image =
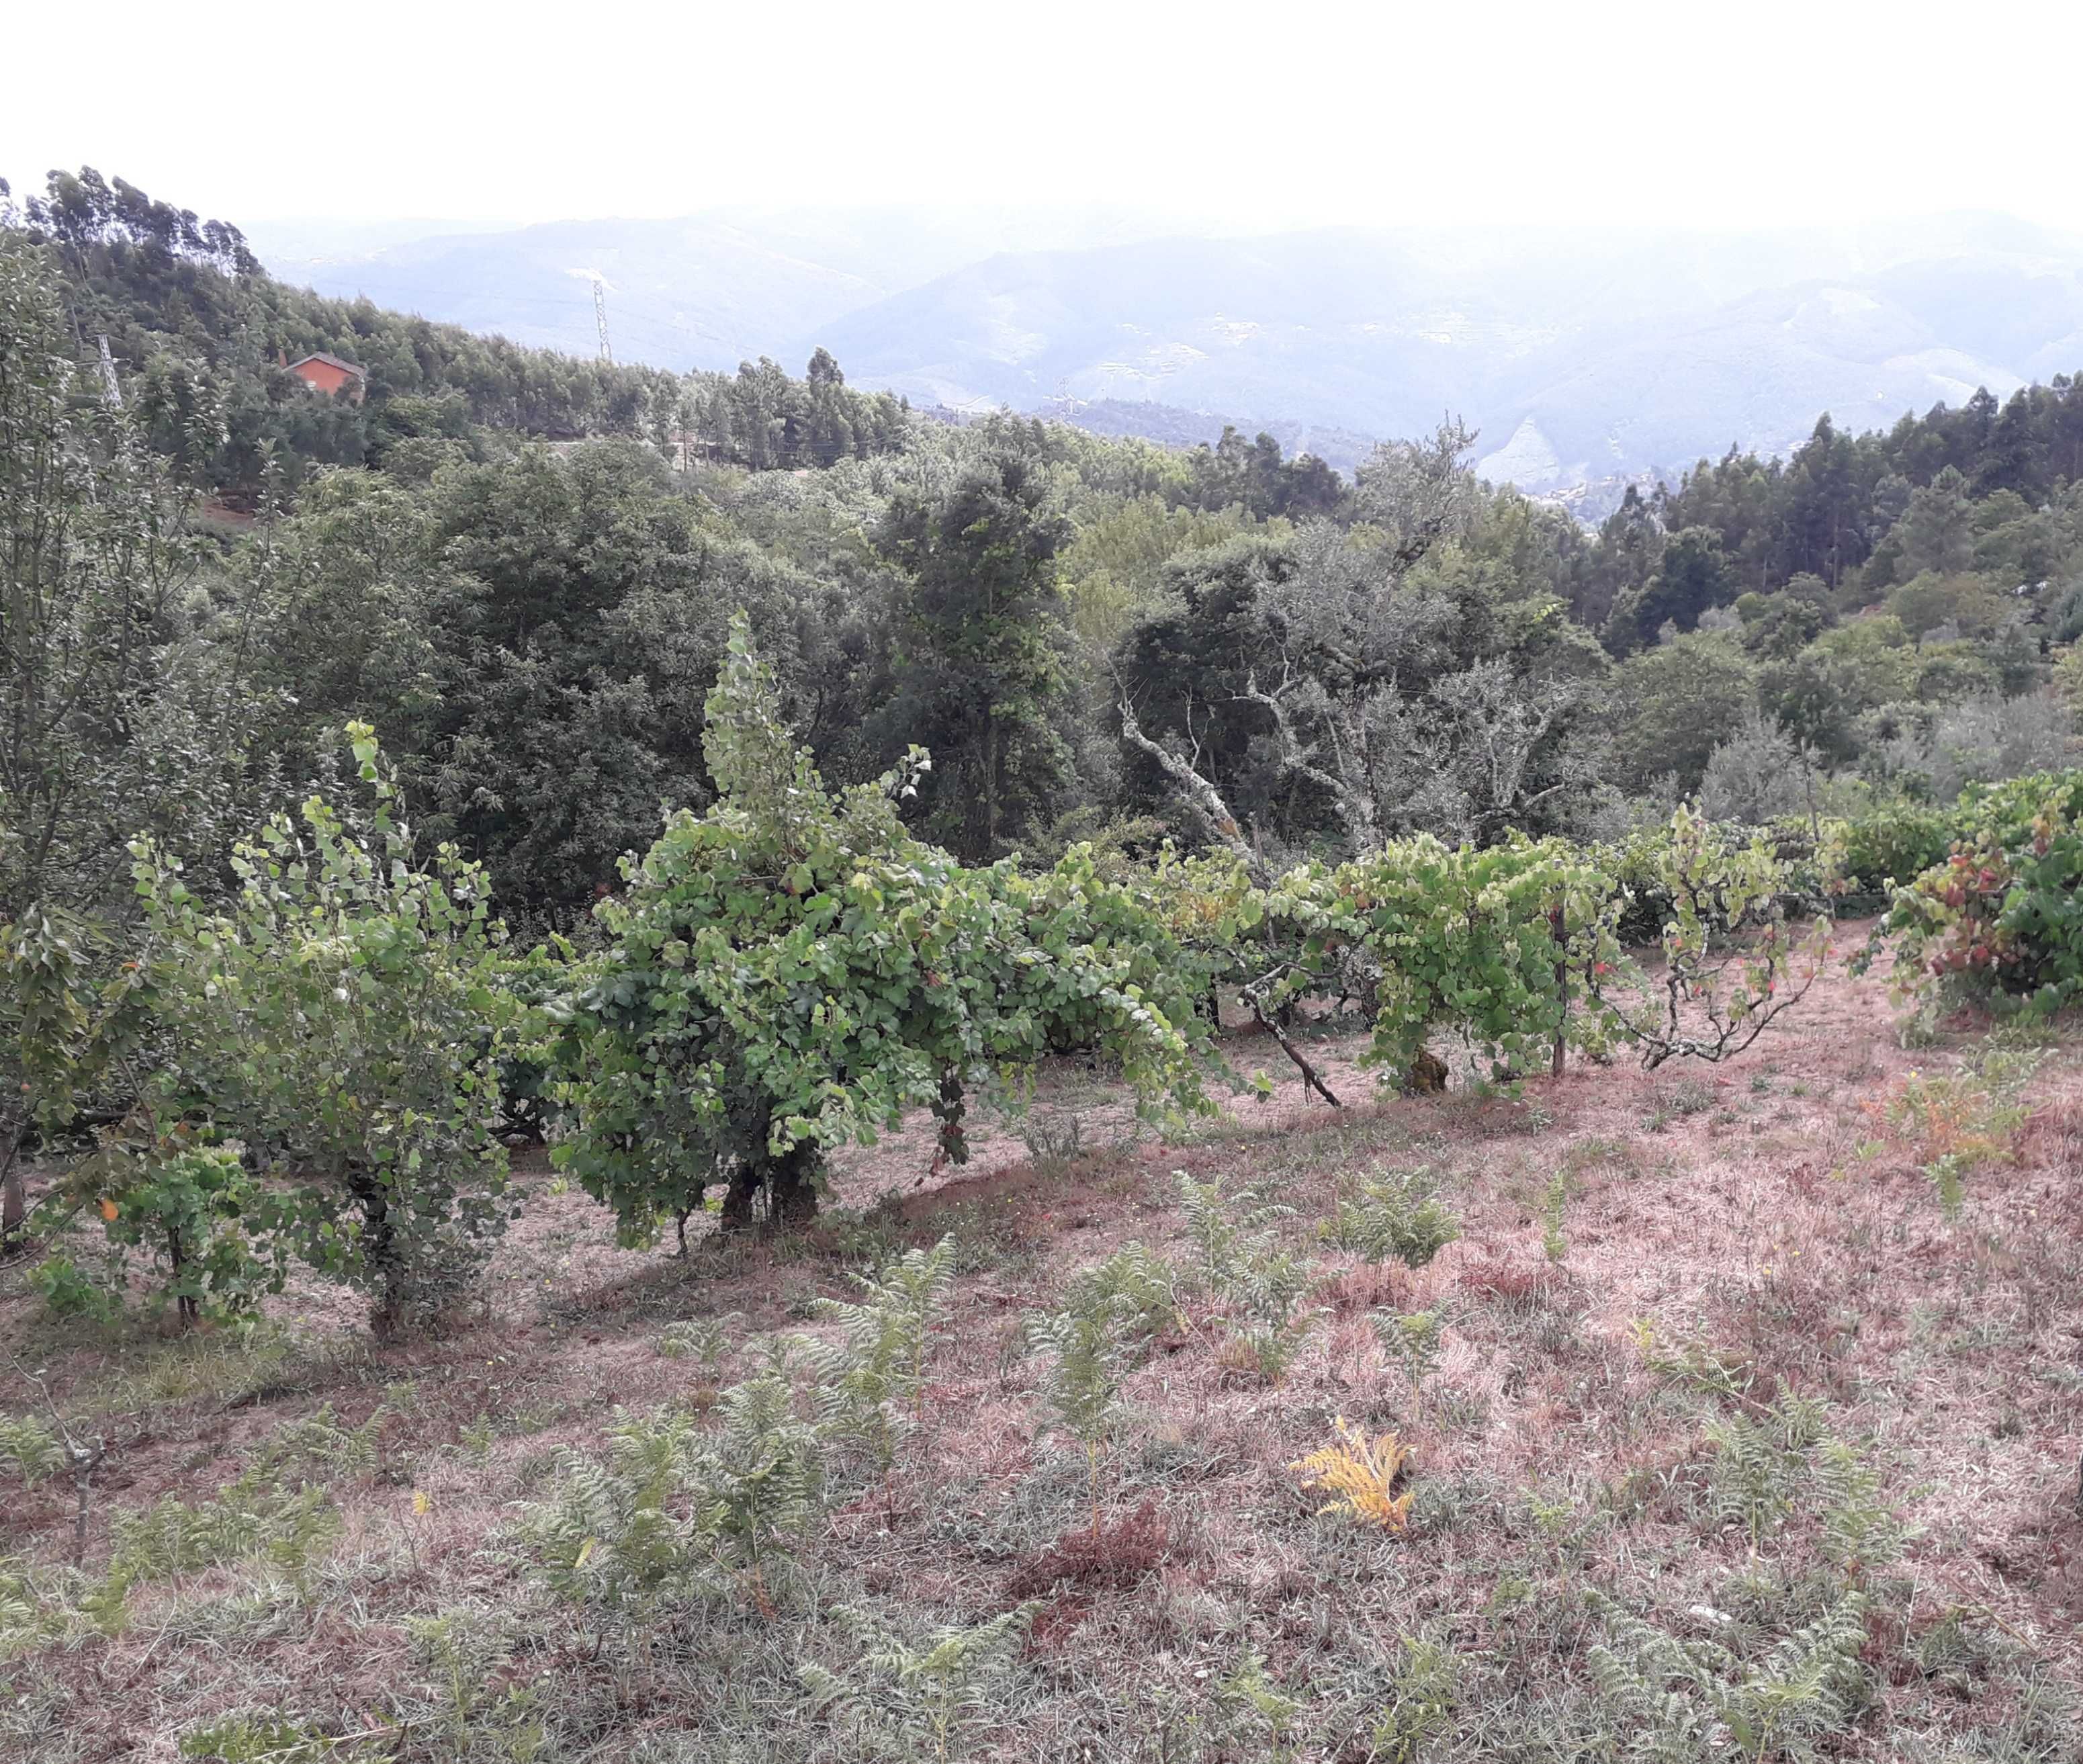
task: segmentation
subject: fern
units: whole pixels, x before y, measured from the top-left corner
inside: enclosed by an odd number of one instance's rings
[[[926,1751],[939,1764],[944,1764],[967,1730],[990,1719],[996,1708],[989,1692],[1009,1669],[1041,1603],[1032,1601],[971,1627],[951,1627],[936,1630],[915,1647],[872,1615],[852,1606],[838,1606],[831,1612],[859,1660],[842,1676],[806,1663],[798,1671],[815,1709],[872,1736],[906,1757]]]
[[[525,1689],[510,1689],[495,1698],[489,1690],[513,1660],[515,1637],[511,1619],[502,1613],[466,1605],[406,1620],[405,1627],[416,1662],[435,1682],[444,1726],[458,1757],[470,1749],[475,1737],[490,1728],[498,1732],[508,1754],[526,1756],[541,1744],[541,1725],[528,1719],[534,1699]]]
[[[1825,1436],[1827,1412],[1820,1401],[1783,1394],[1761,1419],[1739,1413],[1709,1423],[1705,1434],[1716,1454],[1710,1480],[1712,1511],[1718,1522],[1742,1524],[1755,1548],[1795,1510],[1795,1497],[1810,1475],[1809,1450]]]
[[[739,1573],[763,1610],[771,1603],[770,1569],[786,1552],[786,1537],[805,1530],[822,1507],[824,1461],[818,1429],[795,1415],[793,1385],[777,1364],[730,1388],[723,1396],[721,1432],[694,1459],[691,1479],[702,1526],[716,1559]]]
[[[1459,1220],[1436,1198],[1434,1180],[1426,1171],[1390,1170],[1362,1178],[1356,1191],[1341,1198],[1335,1216],[1324,1229],[1326,1238],[1338,1247],[1356,1253],[1371,1265],[1393,1257],[1413,1269],[1429,1265],[1441,1248],[1460,1236]]]
[[[1410,1384],[1413,1409],[1421,1404],[1422,1380],[1436,1369],[1441,1356],[1445,1315],[1435,1309],[1408,1314],[1372,1313],[1369,1318],[1378,1339],[1390,1356],[1402,1366]]]
[[[1307,1262],[1278,1246],[1270,1225],[1291,1210],[1261,1202],[1250,1189],[1226,1195],[1219,1179],[1200,1183],[1181,1171],[1177,1177],[1181,1205],[1199,1255],[1201,1282],[1206,1289],[1233,1305],[1240,1314],[1225,1320],[1231,1338],[1223,1354],[1227,1363],[1276,1385],[1285,1377],[1322,1313],[1299,1308],[1315,1278]]]
[[[1824,1440],[1816,1457],[1814,1474],[1826,1503],[1821,1517],[1823,1550],[1835,1567],[1854,1580],[1870,1569],[1886,1566],[1899,1558],[1912,1532],[1881,1500],[1879,1474],[1864,1464],[1853,1448],[1840,1440]]]
[[[284,1423],[272,1435],[262,1461],[271,1472],[298,1462],[309,1462],[354,1474],[367,1474],[374,1472],[381,1459],[382,1430],[395,1413],[387,1403],[379,1404],[361,1427],[350,1429],[339,1424],[333,1406],[328,1402],[306,1419]]]
[[[1115,1413],[1120,1383],[1130,1359],[1126,1340],[1128,1303],[1123,1295],[1097,1284],[1073,1285],[1063,1310],[1029,1318],[1024,1329],[1028,1343],[1047,1356],[1042,1390],[1054,1413],[1051,1425],[1076,1437],[1086,1451],[1092,1530],[1096,1535],[1100,1527],[1099,1470],[1101,1450]]]
[[[661,1357],[676,1360],[692,1352],[711,1376],[716,1372],[729,1347],[733,1326],[742,1320],[736,1312],[717,1317],[697,1318],[674,1322],[661,1332],[656,1346]]]
[[[568,1450],[560,1458],[561,1476],[552,1500],[524,1508],[518,1533],[534,1554],[535,1573],[557,1596],[576,1605],[635,1619],[671,1597],[692,1596],[707,1589],[702,1572],[707,1557],[700,1529],[689,1513],[674,1513],[672,1504],[690,1482],[698,1445],[694,1423],[684,1415],[668,1413],[646,1418],[623,1418],[611,1432],[608,1461],[603,1463]]]
[[[67,1457],[61,1443],[44,1423],[32,1415],[16,1419],[0,1416],[0,1462],[10,1462],[24,1485],[32,1487],[63,1466]]]
[[[1126,1336],[1131,1338],[1152,1334],[1177,1322],[1177,1273],[1172,1265],[1138,1242],[1131,1242],[1102,1262],[1075,1276],[1066,1292],[1067,1309],[1098,1305],[1110,1305]]]
[[[1380,1764],[1416,1764],[1425,1753],[1427,1741],[1452,1720],[1460,1686],[1459,1662],[1450,1647],[1424,1638],[1402,1637],[1405,1656],[1394,1680],[1392,1699],[1377,1720],[1371,1735],[1374,1753]]]
[[[394,1754],[378,1745],[389,1733],[324,1735],[311,1724],[285,1720],[277,1711],[220,1716],[183,1736],[179,1744],[181,1757],[214,1764],[325,1764],[325,1761],[338,1761],[338,1764],[390,1764]]]
[[[1240,1190],[1233,1195],[1226,1193],[1219,1178],[1199,1182],[1184,1171],[1175,1173],[1181,1207],[1186,1218],[1189,1235],[1197,1249],[1202,1283],[1216,1296],[1234,1297],[1249,1280],[1251,1263],[1270,1242],[1270,1225],[1291,1213],[1291,1209],[1262,1202],[1253,1190]]]
[[[842,1324],[842,1342],[818,1348],[813,1363],[820,1380],[819,1415],[828,1435],[861,1443],[881,1470],[891,1467],[902,1434],[918,1420],[923,1404],[925,1363],[932,1329],[946,1314],[954,1284],[955,1246],[950,1235],[927,1251],[914,1250],[873,1276],[854,1276],[864,1296],[858,1303],[826,1299],[819,1302],[817,1314]]]
[[[289,1576],[300,1592],[305,1590],[308,1567],[339,1533],[340,1517],[323,1487],[307,1484],[294,1490],[267,1478],[264,1462],[229,1486],[213,1500],[185,1504],[170,1495],[149,1510],[116,1517],[111,1577],[126,1581],[173,1579],[218,1564],[263,1559]]]
[[[128,1623],[128,1582],[113,1576],[98,1582],[74,1569],[36,1567],[0,1559],[0,1663],[53,1645],[68,1644],[89,1634],[108,1637],[120,1634]]]
[[[1307,1485],[1333,1496],[1319,1511],[1319,1516],[1337,1513],[1361,1523],[1399,1533],[1406,1529],[1412,1492],[1394,1493],[1396,1483],[1407,1461],[1408,1453],[1392,1433],[1371,1439],[1341,1415],[1335,1419],[1336,1441],[1290,1465],[1290,1470],[1306,1475]]]
[[[1782,1638],[1761,1661],[1747,1661],[1717,1642],[1680,1640],[1595,1593],[1587,1595],[1608,1639],[1588,1650],[1588,1661],[1603,1701],[1623,1730],[1630,1757],[1686,1764],[1691,1760],[1813,1758],[1815,1741],[1845,1729],[1863,1699],[1866,1678],[1858,1656],[1866,1639],[1865,1597],[1855,1592],[1844,1594],[1815,1622]]]
[[[1267,1671],[1264,1656],[1254,1648],[1247,1649],[1236,1669],[1216,1686],[1218,1702],[1234,1722],[1240,1716],[1246,1724],[1264,1728],[1265,1745],[1260,1755],[1281,1764],[1294,1756],[1287,1743],[1289,1731],[1305,1706],[1302,1700],[1287,1693]]]

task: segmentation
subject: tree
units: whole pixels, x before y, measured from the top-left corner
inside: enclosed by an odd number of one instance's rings
[[[489,918],[490,882],[447,845],[423,868],[372,731],[354,724],[349,734],[374,810],[355,820],[315,796],[294,818],[280,813],[232,853],[236,899],[215,909],[188,887],[179,864],[150,839],[133,845],[133,872],[153,937],[147,971],[163,1053],[149,1085],[148,1102],[162,1119],[198,1121],[245,1144],[248,1155],[287,1183],[277,1225],[321,1271],[374,1290],[371,1322],[380,1332],[433,1313],[458,1294],[505,1222],[506,1156],[498,1138],[500,1056],[516,1029],[516,1012],[498,984],[496,950],[502,933]]]
[[[911,578],[894,720],[941,755],[940,778],[926,804],[930,825],[960,854],[987,861],[1000,855],[1018,827],[1048,811],[1067,779],[1068,755],[1054,721],[1066,688],[1055,629],[1059,598],[1054,559],[1070,535],[1040,463],[1022,452],[999,447],[966,472],[946,495],[932,501],[911,492],[894,501],[881,528],[881,544]]]
[[[243,756],[242,709],[184,629],[181,606],[201,554],[188,518],[191,500],[123,413],[75,397],[73,346],[54,276],[35,252],[0,235],[0,1244],[19,1240],[27,1207],[19,1149],[32,1116],[61,1126],[95,1078],[88,1043],[97,971],[106,971],[111,925],[127,915],[123,843],[146,827],[181,852],[213,850],[234,808]]]
[[[1695,527],[1675,534],[1664,546],[1656,572],[1640,589],[1625,593],[1616,603],[1607,630],[1608,647],[1621,654],[1652,641],[1666,622],[1674,623],[1681,632],[1696,628],[1702,613],[1734,598],[1731,573],[1719,535],[1709,528]]]
[[[1100,878],[1083,847],[1038,877],[1004,865],[974,870],[908,834],[898,814],[931,764],[921,749],[878,780],[832,794],[782,722],[778,692],[740,615],[706,713],[704,748],[719,796],[703,815],[679,810],[645,857],[623,860],[624,891],[598,909],[607,947],[580,978],[564,1055],[573,1132],[552,1155],[621,1216],[626,1236],[644,1242],[722,1186],[725,1228],[747,1226],[759,1198],[776,1224],[813,1212],[828,1148],[873,1137],[920,1106],[940,1119],[943,1153],[960,1161],[966,1091],[1000,1069],[1063,1047],[1092,1047],[1115,1060],[1147,1102],[1198,1106],[1200,971],[1140,898]]]
[[[1627,711],[1618,746],[1624,778],[1638,789],[1664,773],[1675,773],[1680,790],[1696,789],[1714,747],[1734,732],[1756,701],[1753,670],[1739,647],[1725,637],[1695,633],[1665,642],[1629,658],[1619,670],[1615,699]]]

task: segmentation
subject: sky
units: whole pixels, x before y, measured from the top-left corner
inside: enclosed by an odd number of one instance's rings
[[[44,1],[6,28],[0,171],[24,195],[53,167],[90,164],[201,214],[247,226],[297,216],[364,222],[422,217],[511,223],[612,215],[662,217],[725,205],[996,204],[1017,207],[1118,205],[1254,231],[1328,224],[1817,224],[1978,207],[2083,231],[2066,77],[2083,48],[2083,6],[2009,0],[1941,10],[1918,0],[1749,0],[1746,5],[1318,1],[1310,5],[1057,0],[1046,6],[901,0],[501,5],[377,0],[320,9],[222,0],[208,9],[109,0],[91,15]]]

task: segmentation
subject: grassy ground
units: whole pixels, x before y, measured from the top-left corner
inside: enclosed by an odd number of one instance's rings
[[[1985,1060],[1973,1025],[1919,1052],[1900,1048],[1881,984],[1835,978],[1738,1064],[1715,1070],[1587,1069],[1505,1096],[1375,1099],[1339,1037],[1315,1043],[1347,1109],[1307,1103],[1291,1081],[1179,1141],[1137,1137],[1103,1081],[1070,1068],[1050,1077],[1036,1117],[947,1181],[917,1136],[849,1161],[826,1222],[788,1243],[701,1242],[686,1261],[617,1250],[609,1217],[532,1170],[526,1217],[501,1250],[482,1311],[429,1339],[377,1347],[336,1292],[298,1291],[256,1329],[173,1336],[55,1326],[0,1271],[0,1326],[74,1432],[113,1442],[91,1485],[74,1572],[75,1486],[61,1468],[25,1489],[0,1461],[0,1757],[61,1763],[125,1757],[454,1759],[1558,1759],[1630,1756],[2070,1761],[2083,1756],[2083,1047]],[[888,1474],[834,1445],[825,1495],[771,1559],[702,1560],[652,1602],[617,1610],[559,1594],[527,1508],[566,1500],[618,1418],[681,1415],[697,1450],[780,1340],[838,1338],[813,1301],[949,1235],[958,1271],[917,1417]],[[1050,1423],[1050,1362],[1021,1328],[1132,1240],[1177,1266],[1175,1301],[1129,1348],[1097,1458]],[[1336,1248],[1323,1230],[1364,1176],[1426,1170],[1460,1234],[1418,1268]],[[1338,1419],[1407,1447],[1401,1530],[1325,1513],[1295,1462],[1333,1441]],[[1228,1271],[1206,1267],[1181,1206],[1180,1173],[1285,1204]],[[1292,1310],[1301,1347],[1277,1383],[1240,1344],[1282,1253],[1307,1270]],[[632,1478],[594,1483],[587,1562],[636,1549],[609,1508]],[[1391,1352],[1398,1318],[1430,1313],[1440,1333],[1422,1377]],[[15,1423],[50,1411],[13,1372],[0,1407]],[[130,1582],[119,1614],[106,1593],[112,1557]]]

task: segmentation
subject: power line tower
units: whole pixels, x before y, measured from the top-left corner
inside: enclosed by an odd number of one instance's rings
[[[603,362],[612,366],[614,359],[610,342],[604,290],[604,279],[597,274],[593,278],[594,301],[598,337],[598,357]]]
[[[108,336],[100,333],[98,336],[99,367],[104,387],[105,402],[111,407],[120,408],[122,404],[122,396]]]

